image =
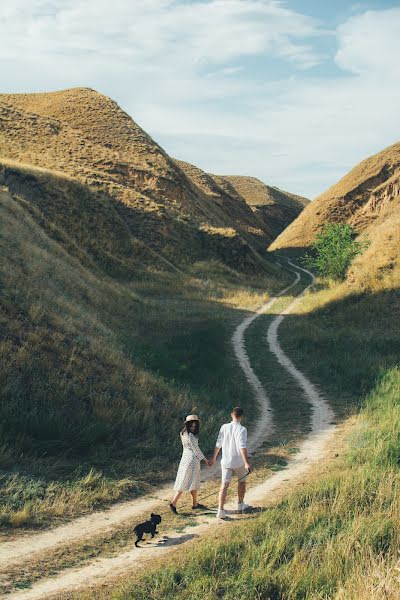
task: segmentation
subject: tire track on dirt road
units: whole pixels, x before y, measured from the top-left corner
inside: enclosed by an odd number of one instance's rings
[[[37,600],[43,598],[55,598],[62,593],[76,591],[85,587],[106,583],[134,571],[144,571],[148,565],[154,565],[154,560],[173,550],[178,551],[177,546],[190,544],[190,540],[200,537],[209,530],[216,527],[229,527],[228,523],[206,516],[198,518],[197,526],[187,527],[178,534],[174,531],[166,532],[169,536],[138,551],[135,547],[110,558],[100,558],[81,567],[67,569],[52,577],[38,581],[29,589],[12,593],[6,596],[11,600]],[[276,358],[295,379],[302,388],[313,409],[311,428],[311,432],[300,446],[300,451],[289,463],[287,468],[273,475],[248,491],[245,499],[253,503],[263,501],[267,498],[271,501],[284,491],[289,491],[295,480],[309,469],[313,463],[324,455],[324,449],[334,430],[332,423],[334,416],[332,410],[317,389],[283,352],[278,340],[278,329],[281,322],[296,306],[311,283],[279,314],[273,318],[267,333],[267,340],[269,348]],[[295,281],[266,303],[255,313],[245,319],[236,329],[232,339],[235,354],[260,406],[260,416],[258,424],[249,437],[249,444],[253,450],[274,430],[271,407],[267,394],[251,365],[245,347],[244,335],[248,327],[256,318],[269,310],[279,297],[284,295],[300,281],[299,269],[313,278],[312,274],[288,262],[295,275]],[[139,500],[124,504],[127,512],[123,513],[124,505],[116,509],[118,515],[126,514],[130,518],[134,515],[135,507],[141,504],[140,513],[148,510],[149,500]],[[18,543],[9,542],[5,553],[0,551],[0,567],[3,559],[10,560],[18,549]],[[68,525],[56,530],[60,535],[60,530],[68,531]],[[83,523],[93,515],[77,520]],[[108,516],[113,512],[114,507],[104,513]],[[28,557],[30,552],[23,552],[22,556]],[[57,544],[63,543],[62,535]],[[72,522],[69,526],[74,528],[76,523]],[[28,544],[29,538],[25,538],[24,544]],[[45,534],[40,534],[43,543]],[[99,532],[91,530],[92,535]]]

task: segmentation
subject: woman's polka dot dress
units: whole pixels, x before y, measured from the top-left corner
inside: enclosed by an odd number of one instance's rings
[[[206,458],[199,448],[197,437],[194,434],[185,432],[181,433],[181,439],[183,447],[183,454],[179,466],[174,486],[174,491],[187,491],[198,490],[200,486],[200,461]]]

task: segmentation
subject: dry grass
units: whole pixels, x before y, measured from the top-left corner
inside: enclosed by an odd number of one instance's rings
[[[349,422],[343,444],[335,450],[340,455],[329,464],[325,474],[319,475],[276,507],[260,516],[257,521],[236,527],[227,538],[200,543],[190,556],[182,555],[159,570],[132,582],[126,580],[105,596],[118,600],[164,597],[183,598],[266,598],[344,600],[396,598],[400,595],[399,558],[400,546],[399,483],[400,414],[398,401],[400,390],[399,353],[399,330],[393,325],[400,320],[398,248],[399,238],[395,233],[399,221],[392,215],[383,213],[370,231],[371,245],[368,254],[354,261],[351,280],[338,285],[319,282],[314,292],[307,295],[295,313],[285,319],[280,329],[283,348],[331,400],[338,418],[356,412]],[[84,594],[79,596],[86,599],[94,596]]]
[[[251,207],[254,214],[264,225],[269,234],[271,239],[276,238],[292,221],[296,219],[303,210],[309,203],[308,199],[302,197],[265,184],[259,180],[253,177],[239,176],[213,176],[222,186],[224,181],[224,183],[245,199],[246,203]]]
[[[246,232],[249,238],[265,244],[265,240],[272,241],[274,235],[269,223],[254,213],[250,206],[232,185],[222,177],[217,176],[203,172],[201,169],[183,161],[175,160],[177,164],[194,183],[215,205],[229,214],[236,228],[242,232]],[[285,210],[284,203],[281,210]],[[291,218],[295,218],[297,214]]]
[[[360,237],[368,239],[370,244],[366,251],[354,260],[348,276],[349,281],[361,289],[375,292],[392,289],[399,289],[400,283],[400,201],[393,200],[392,204],[370,225]]]
[[[308,199],[289,192],[283,191],[278,188],[266,184],[254,177],[242,176],[216,176],[218,180],[225,180],[228,184],[232,186],[234,190],[243,197],[250,206],[272,206],[280,203],[287,208],[298,213],[309,203]]]
[[[57,92],[34,94],[0,94],[0,127],[1,158],[5,163],[2,175],[3,183],[30,202],[54,206],[49,199],[49,188],[57,188],[59,197],[63,198],[62,219],[70,237],[75,226],[80,229],[80,222],[75,221],[74,210],[78,203],[75,198],[81,192],[87,204],[86,216],[94,216],[94,228],[100,227],[97,238],[108,241],[107,232],[111,232],[110,247],[105,249],[104,258],[117,268],[123,252],[123,261],[128,263],[127,254],[135,255],[136,263],[151,262],[152,252],[176,264],[189,264],[198,259],[218,258],[231,265],[233,259],[239,269],[257,268],[258,259],[252,247],[264,250],[271,241],[258,218],[241,198],[231,196],[216,184],[211,191],[199,178],[185,172],[112,100],[86,87]],[[202,226],[235,230],[241,242],[232,260],[222,238],[217,242],[212,236],[203,235]],[[53,180],[43,187],[46,172],[32,173],[32,167],[48,171],[47,179]],[[11,168],[10,161],[26,167],[18,174]],[[122,249],[114,247],[120,231]],[[71,194],[74,200],[68,215]]]
[[[0,243],[2,288],[0,293],[1,419],[1,433],[0,462],[0,518],[3,526],[30,527],[73,516],[97,506],[135,495],[148,489],[148,481],[161,481],[172,477],[180,450],[176,432],[184,415],[196,406],[202,415],[212,410],[215,420],[209,419],[202,432],[203,444],[212,446],[217,420],[222,418],[235,397],[250,405],[251,399],[227,347],[232,329],[246,309],[252,309],[266,296],[265,287],[279,288],[278,269],[248,277],[218,261],[195,262],[186,275],[142,266],[131,281],[113,279],[105,275],[101,257],[101,240],[88,241],[84,233],[86,216],[82,210],[82,224],[71,239],[65,229],[67,216],[59,216],[57,225],[51,219],[64,211],[53,209],[49,200],[42,199],[40,216],[36,204],[32,205],[3,191],[0,195],[1,229]],[[77,223],[79,211],[92,198],[83,194],[72,195],[69,213]],[[68,191],[76,183],[62,180]],[[45,186],[54,183],[44,172]],[[164,423],[161,432],[153,425],[158,422]],[[172,458],[166,467],[165,452]],[[55,177],[56,190],[61,185]]]
[[[310,245],[316,234],[325,222],[347,222],[359,232],[365,231],[382,213],[396,210],[400,191],[399,183],[400,171],[400,144],[396,143],[377,154],[364,160],[334,185],[309,204],[301,215],[293,222],[289,226],[270,247],[271,250],[290,248],[302,248]]]

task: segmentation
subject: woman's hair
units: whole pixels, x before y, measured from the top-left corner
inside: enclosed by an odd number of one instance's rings
[[[197,436],[199,435],[199,421],[195,420],[196,421],[189,421],[184,423],[184,425],[181,430],[181,434],[188,433],[192,433]],[[196,428],[193,432],[189,430],[192,423],[194,423],[196,424]]]

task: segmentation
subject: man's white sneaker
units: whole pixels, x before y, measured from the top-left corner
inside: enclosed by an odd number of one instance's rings
[[[223,519],[226,518],[226,511],[222,509],[219,509],[217,512],[217,518]]]
[[[251,506],[243,502],[244,503],[238,503],[238,512],[243,512],[247,510],[248,509],[252,508]]]

